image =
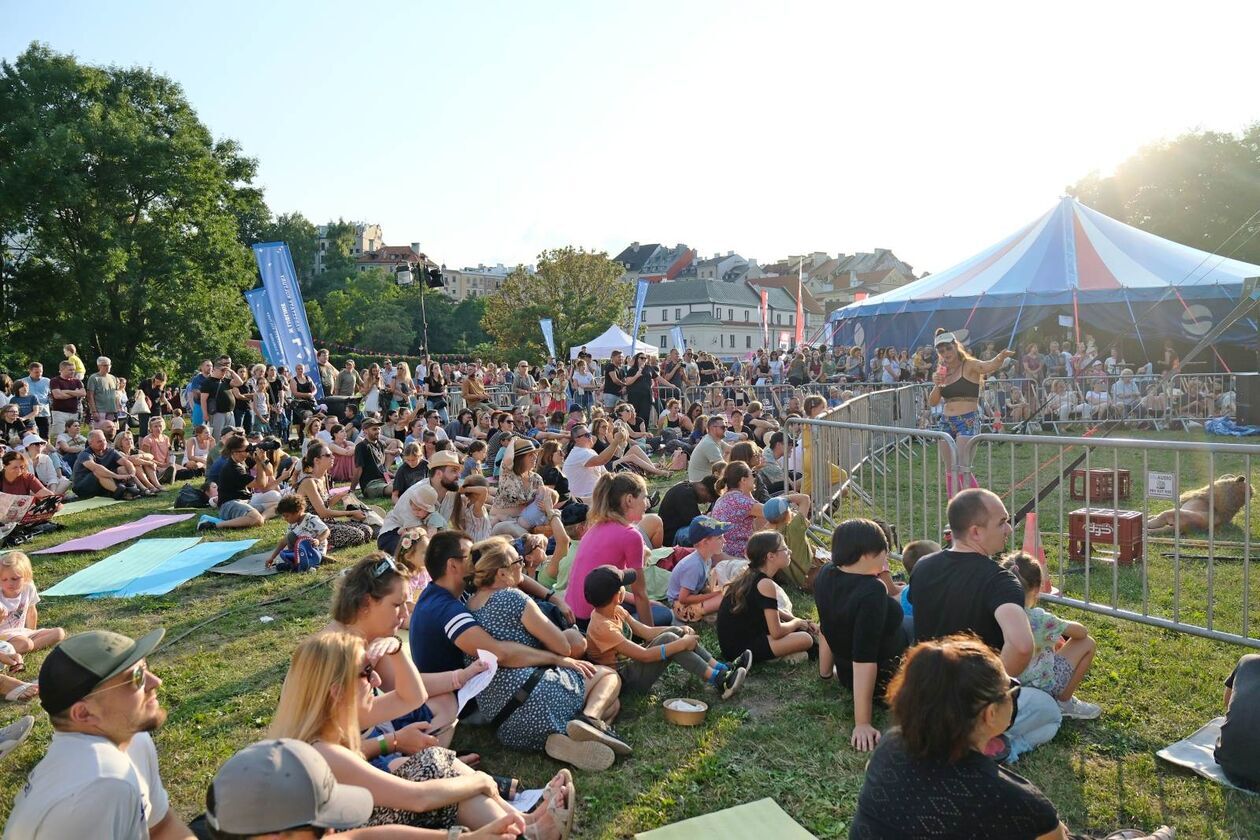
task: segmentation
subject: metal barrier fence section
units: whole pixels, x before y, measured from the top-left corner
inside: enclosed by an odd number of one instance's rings
[[[1022,547],[1028,527],[1035,527],[1045,554],[1045,572],[1056,591],[1042,595],[1050,602],[1179,632],[1260,648],[1260,632],[1252,612],[1260,594],[1250,570],[1253,466],[1260,461],[1260,445],[1130,438],[1124,439],[985,433],[972,438],[969,458],[979,485],[997,492],[1016,524],[1009,548]],[[906,415],[918,411],[912,389],[898,389],[855,398],[821,418],[790,422],[788,434],[803,439],[797,462],[804,475],[803,488],[826,523],[860,515],[890,522],[902,543],[917,539],[946,540],[948,494],[945,478],[958,453],[954,441],[942,432],[906,426]]]

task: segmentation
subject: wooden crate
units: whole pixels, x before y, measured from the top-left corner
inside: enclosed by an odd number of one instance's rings
[[[1089,529],[1088,540],[1091,547],[1104,544],[1116,546],[1118,550],[1116,561],[1122,565],[1131,565],[1141,557],[1145,532],[1145,521],[1140,511],[1093,508],[1083,508],[1069,513],[1069,559],[1075,561],[1083,561],[1086,557],[1086,529]]]
[[[1118,485],[1118,497],[1124,499],[1130,498],[1130,471],[1125,469],[1089,469],[1088,474],[1089,501],[1103,503],[1115,499],[1115,489]],[[1070,489],[1070,497],[1075,500],[1086,500],[1086,470],[1076,469],[1071,472]]]

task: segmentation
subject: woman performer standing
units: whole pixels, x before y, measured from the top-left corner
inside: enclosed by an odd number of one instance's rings
[[[999,370],[1007,359],[1016,356],[1014,351],[1005,348],[989,361],[978,360],[967,353],[953,333],[937,328],[935,339],[935,347],[938,357],[938,366],[933,378],[934,386],[928,397],[929,405],[935,406],[943,402],[943,430],[955,439],[958,458],[958,479],[955,478],[951,454],[942,441],[941,452],[949,471],[946,478],[948,496],[952,497],[960,489],[978,486],[971,468],[970,451],[970,438],[980,432],[981,420],[979,409],[979,399],[984,377]]]

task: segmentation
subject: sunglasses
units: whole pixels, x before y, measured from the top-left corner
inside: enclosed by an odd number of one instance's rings
[[[118,688],[129,688],[133,690],[138,690],[144,686],[146,679],[146,665],[139,663],[133,667],[131,674],[130,679],[126,682],[104,688],[95,689],[92,694],[100,693],[106,691]]]
[[[378,562],[373,569],[372,576],[374,579],[379,577],[388,571],[392,571],[401,574],[393,559],[387,558]]]

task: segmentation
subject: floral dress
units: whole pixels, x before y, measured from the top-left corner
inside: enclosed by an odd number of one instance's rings
[[[526,750],[542,750],[549,735],[566,732],[567,724],[581,713],[585,698],[585,684],[579,672],[567,668],[549,667],[528,698],[496,731],[500,742],[507,747]],[[499,641],[509,641],[542,650],[544,646],[525,628],[522,618],[529,597],[517,589],[509,588],[495,591],[480,608],[471,612],[484,630]],[[512,668],[500,667],[487,687],[477,698],[479,709],[492,720],[501,712],[516,691],[522,687],[535,671],[534,667]]]
[[[713,518],[733,525],[724,536],[724,552],[733,557],[744,557],[747,543],[753,533],[756,519],[750,511],[757,502],[754,498],[736,490],[730,490],[722,495],[714,504],[710,514]]]

